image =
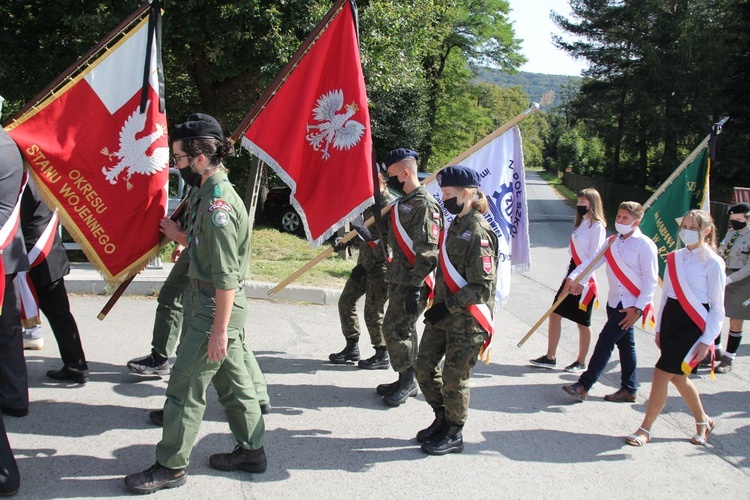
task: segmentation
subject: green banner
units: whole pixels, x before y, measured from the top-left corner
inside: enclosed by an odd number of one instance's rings
[[[639,226],[643,233],[651,238],[657,246],[659,258],[659,275],[663,278],[666,262],[666,255],[677,248],[679,228],[678,219],[682,217],[689,209],[700,209],[704,199],[704,193],[707,187],[707,177],[709,169],[709,150],[707,146],[675,179],[647,210]]]

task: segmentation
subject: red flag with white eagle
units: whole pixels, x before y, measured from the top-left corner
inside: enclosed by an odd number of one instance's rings
[[[72,71],[63,75],[16,117],[6,128],[19,147],[42,195],[47,202],[59,208],[60,219],[105,279],[110,282],[122,281],[139,270],[157,249],[160,236],[158,223],[166,214],[169,153],[166,116],[163,103],[163,81],[160,62],[160,3],[155,1],[142,7],[73,67]]]
[[[292,188],[291,202],[303,220],[308,240],[317,245],[373,203],[372,144],[367,98],[359,53],[355,6],[347,0],[339,0],[295,55],[277,80],[278,85],[271,85],[254,109],[260,109],[257,115],[250,111],[248,129],[241,128],[243,146],[273,168],[280,178]]]

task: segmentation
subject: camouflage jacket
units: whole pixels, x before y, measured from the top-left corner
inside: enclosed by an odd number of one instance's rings
[[[368,227],[374,240],[370,242],[359,241],[359,254],[357,264],[362,266],[367,272],[371,272],[377,269],[385,270],[386,266],[386,256],[388,249],[386,242],[389,228],[389,214],[385,214],[382,219],[382,223],[379,232],[374,223]],[[380,209],[391,204],[394,200],[394,198],[387,189],[382,195],[382,197]],[[364,219],[366,220],[373,216],[375,207],[371,206],[364,213]]]

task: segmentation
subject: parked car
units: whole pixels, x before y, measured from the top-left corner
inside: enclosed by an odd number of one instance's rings
[[[280,186],[270,188],[266,198],[263,210],[264,221],[268,224],[277,227],[280,231],[300,235],[304,235],[304,228],[300,217],[290,202],[291,188],[284,186]]]

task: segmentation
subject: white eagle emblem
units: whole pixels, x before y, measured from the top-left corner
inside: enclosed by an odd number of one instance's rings
[[[169,159],[169,147],[155,147],[150,157],[146,153],[153,143],[165,135],[165,127],[159,123],[154,124],[156,131],[138,139],[135,137],[144,130],[148,116],[147,111],[151,101],[146,104],[146,111],[141,114],[137,108],[130,117],[124,123],[119,135],[119,151],[111,154],[106,147],[101,150],[102,154],[108,156],[111,160],[114,156],[120,161],[112,168],[103,167],[102,172],[107,180],[112,184],[116,184],[118,176],[126,169],[128,173],[124,176],[128,191],[133,187],[129,180],[134,173],[152,175],[163,170],[167,166]]]
[[[343,90],[332,90],[318,98],[316,102],[316,107],[312,110],[314,118],[319,124],[308,125],[306,138],[315,151],[322,150],[322,159],[331,158],[328,149],[331,144],[338,150],[347,150],[357,145],[364,133],[366,127],[361,123],[350,118],[360,109],[355,102],[344,105]],[[335,113],[345,107],[344,113],[337,114]]]

